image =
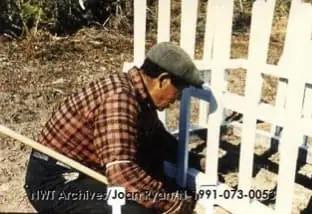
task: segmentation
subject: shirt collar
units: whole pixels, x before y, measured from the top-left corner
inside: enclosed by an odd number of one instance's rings
[[[144,84],[143,80],[139,72],[139,69],[136,67],[134,67],[128,71],[129,77],[135,90],[141,98],[145,101],[149,107],[152,107],[153,105],[153,103]]]

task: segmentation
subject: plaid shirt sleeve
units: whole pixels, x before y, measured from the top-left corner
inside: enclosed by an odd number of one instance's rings
[[[94,130],[94,144],[97,150],[97,154],[103,166],[114,161],[129,160],[129,163],[120,163],[109,166],[106,170],[106,175],[111,185],[124,186],[127,192],[136,193],[140,193],[147,192],[151,195],[161,193],[166,193],[163,187],[163,183],[155,179],[149,175],[136,163],[137,151],[137,131],[138,123],[139,105],[136,100],[135,95],[124,91],[120,91],[109,96],[98,108]],[[147,200],[147,198],[135,199],[136,202],[147,208],[152,208],[161,212],[178,207],[181,202],[176,198],[172,197],[165,200],[151,200]]]

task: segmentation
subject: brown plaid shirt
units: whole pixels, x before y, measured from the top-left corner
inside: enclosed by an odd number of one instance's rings
[[[128,192],[141,192],[148,191],[151,193],[165,192],[164,185],[162,182],[154,178],[141,167],[140,162],[144,162],[138,153],[138,146],[153,138],[155,130],[164,129],[162,124],[158,119],[156,110],[152,106],[140,75],[137,69],[133,68],[127,73],[116,73],[94,82],[68,98],[53,115],[43,129],[39,137],[38,141],[42,144],[52,148],[69,157],[105,175],[108,179],[111,185],[115,185],[124,186]],[[148,208],[153,208],[162,212],[180,205],[178,199],[169,199],[167,200],[137,200],[137,202]],[[121,163],[112,165],[106,168],[106,164],[127,159],[130,163]]]

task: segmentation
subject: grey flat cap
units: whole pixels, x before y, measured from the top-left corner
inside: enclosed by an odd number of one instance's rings
[[[146,57],[151,61],[168,72],[182,80],[188,85],[191,85],[197,87],[202,87],[203,81],[200,77],[200,73],[193,62],[189,55],[181,48],[169,42],[163,42],[155,45],[149,50]]]

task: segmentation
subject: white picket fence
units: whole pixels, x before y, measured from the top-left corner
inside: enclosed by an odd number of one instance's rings
[[[180,112],[179,147],[179,160],[177,168],[167,165],[168,175],[177,176],[178,183],[183,186],[188,185],[211,185],[218,184],[218,190],[229,189],[226,185],[217,182],[219,139],[220,128],[224,121],[224,110],[229,109],[243,114],[243,123],[232,123],[241,133],[241,141],[239,165],[239,183],[238,188],[247,192],[251,187],[255,140],[257,135],[264,135],[269,139],[274,138],[279,140],[279,151],[280,155],[276,204],[274,210],[256,201],[242,200],[217,200],[212,203],[203,202],[206,213],[212,213],[213,204],[218,204],[233,213],[271,213],[286,214],[291,213],[292,200],[294,191],[294,183],[299,148],[303,149],[308,153],[312,152],[306,145],[307,136],[312,136],[312,63],[308,60],[312,55],[312,6],[299,0],[292,0],[287,29],[287,33],[282,57],[277,65],[267,64],[267,57],[275,4],[275,0],[258,0],[253,3],[248,54],[248,59],[231,59],[230,56],[234,0],[209,0],[207,6],[207,13],[204,39],[203,56],[202,60],[193,60],[199,69],[210,73],[204,75],[209,88],[205,90],[191,88],[185,91],[183,95]],[[187,168],[187,146],[188,140],[190,99],[193,95],[200,99],[199,126],[208,129],[207,143],[206,166],[205,174]],[[181,33],[180,46],[194,58],[197,14],[199,4],[198,0],[181,0]],[[134,0],[134,62],[124,64],[124,72],[134,65],[141,65],[145,56],[146,27],[146,0]],[[170,41],[170,0],[159,0],[158,15],[157,42]],[[235,69],[242,68],[247,70],[245,95],[241,96],[227,91],[227,76],[226,69]],[[279,79],[275,106],[260,102],[263,74],[271,75]],[[272,124],[272,130],[270,134],[256,129],[256,120],[265,121]],[[160,119],[166,123],[166,113],[159,113]],[[208,110],[206,101],[213,103]],[[275,133],[283,128],[281,136]],[[306,163],[312,163],[308,158]]]

